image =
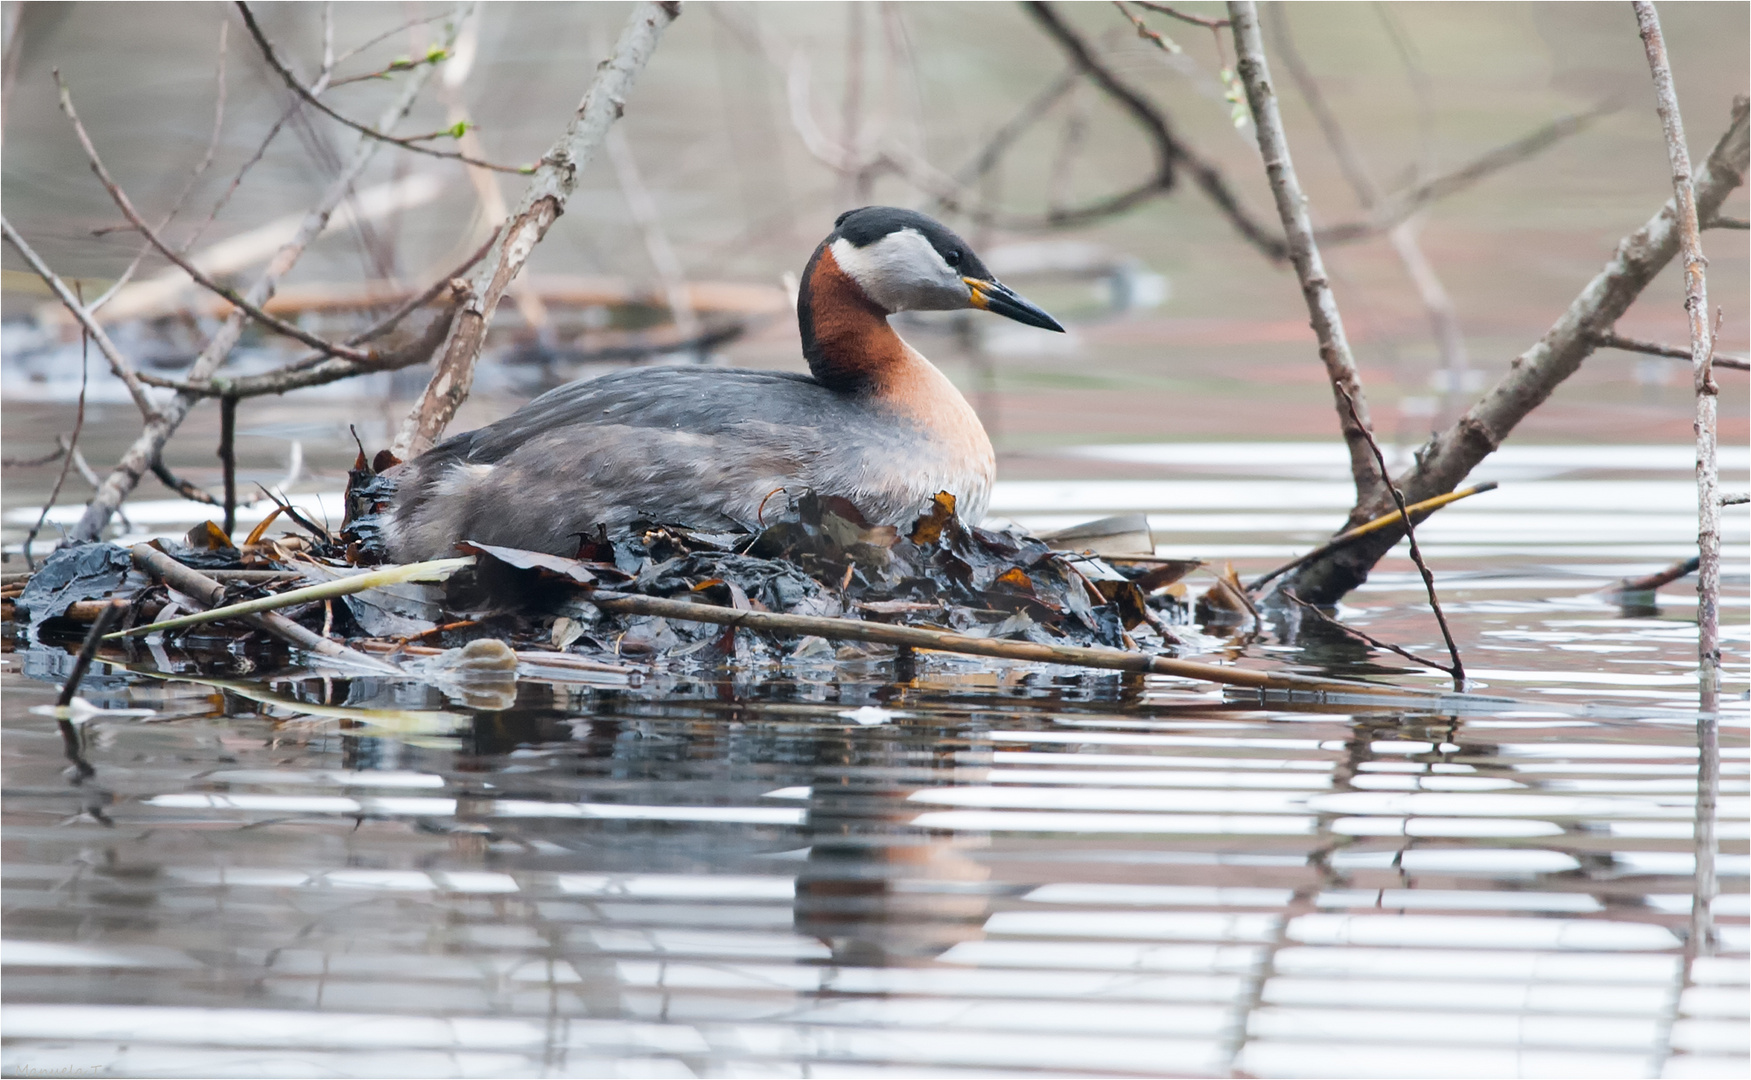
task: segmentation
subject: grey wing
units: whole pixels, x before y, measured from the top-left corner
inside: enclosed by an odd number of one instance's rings
[[[857,410],[814,381],[781,373],[715,369],[656,368],[631,371],[556,388],[494,425],[453,437],[404,466],[387,534],[391,553],[399,562],[445,556],[461,538],[568,554],[575,550],[577,533],[649,519],[723,528],[756,526],[762,503],[777,490],[823,485],[823,472],[857,453]]]
[[[831,425],[848,417],[847,402],[806,376],[767,371],[686,367],[656,367],[633,369],[560,386],[530,401],[511,415],[487,427],[459,435],[434,448],[473,462],[492,463],[544,433],[581,426],[603,425],[666,429],[716,435],[743,421]]]
[[[787,487],[804,486],[828,448],[819,430],[749,423],[719,435],[622,425],[579,425],[536,436],[492,463],[452,461],[441,470],[412,478],[424,495],[399,500],[389,537],[392,556],[403,562],[444,556],[461,539],[569,555],[576,550],[578,534],[592,533],[599,523],[612,529],[639,520],[687,523],[698,527],[745,528],[756,526],[766,497]]]

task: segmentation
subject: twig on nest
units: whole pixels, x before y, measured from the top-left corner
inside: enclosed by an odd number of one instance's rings
[[[246,622],[301,649],[373,672],[390,674],[399,673],[399,669],[319,635],[273,611],[241,615]],[[169,556],[147,545],[141,544],[133,547],[131,552],[134,564],[192,599],[210,608],[224,601],[226,586],[176,561]],[[128,633],[154,632],[170,627],[170,622],[139,628]]]
[[[535,172],[535,166],[506,166],[476,158],[458,151],[449,151],[421,145],[423,141],[458,133],[451,129],[432,134],[412,136],[394,136],[348,117],[323,102],[304,85],[280,58],[258,24],[247,3],[238,0],[237,5],[247,28],[267,62],[295,94],[332,119],[370,138],[421,154],[460,161],[478,167],[514,174],[529,174]]]
[[[806,616],[736,609],[686,601],[598,590],[585,595],[590,602],[609,612],[655,616],[795,636],[815,636],[833,640],[853,640],[1037,663],[1047,663],[1164,675],[1262,690],[1401,695],[1422,692],[1395,686],[1214,665],[1140,652],[1108,648],[1053,645],[993,638],[976,638],[943,631],[841,618]]]

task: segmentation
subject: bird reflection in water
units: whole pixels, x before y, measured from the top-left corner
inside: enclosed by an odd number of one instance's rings
[[[910,824],[920,811],[906,796],[923,788],[967,782],[971,773],[981,779],[987,770],[989,750],[967,751],[964,733],[947,728],[935,733],[906,730],[906,737],[874,737],[865,729],[817,740],[819,770],[807,802],[808,856],[796,880],[794,923],[797,933],[822,940],[836,963],[859,966],[902,966],[934,958],[957,944],[983,938],[983,926],[990,913],[989,869],[968,854],[989,844],[988,835],[915,829]],[[969,761],[969,754],[983,755],[987,761]]]

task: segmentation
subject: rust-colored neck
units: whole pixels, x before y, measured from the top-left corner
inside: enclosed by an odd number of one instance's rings
[[[850,394],[881,394],[891,375],[908,364],[907,348],[888,323],[886,315],[839,266],[827,244],[823,242],[809,262],[800,285],[797,306],[803,353],[817,382],[836,392]]]

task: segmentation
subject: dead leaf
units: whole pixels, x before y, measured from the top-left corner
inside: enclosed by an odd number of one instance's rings
[[[570,580],[578,584],[591,584],[597,580],[596,574],[581,561],[544,553],[467,541],[456,544],[457,549],[470,554],[484,555],[517,569],[532,570]]]
[[[927,546],[936,544],[948,522],[953,518],[956,504],[954,496],[947,492],[940,492],[933,498],[930,510],[918,519],[910,535],[911,541],[916,544]]]
[[[213,551],[231,549],[235,545],[216,522],[206,521],[191,528],[185,536],[185,540],[190,547],[196,550]]]

